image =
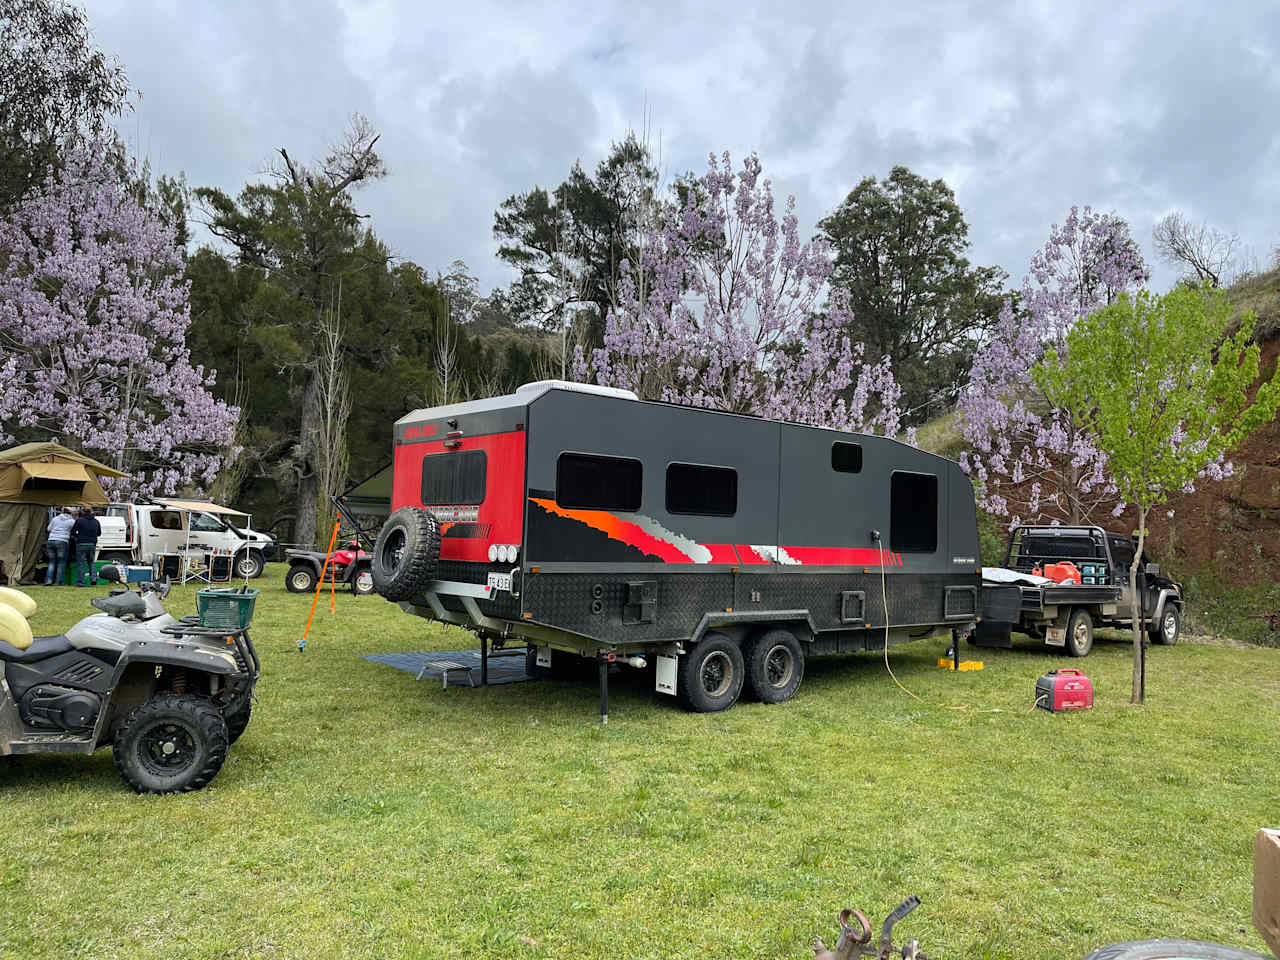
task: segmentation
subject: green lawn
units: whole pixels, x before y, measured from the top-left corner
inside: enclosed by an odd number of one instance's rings
[[[1130,650],[1119,638],[1101,643],[1081,665],[1096,683],[1094,711],[1057,715],[1031,709],[1035,677],[1065,661],[1028,644],[1012,651],[970,651],[987,669],[958,675],[937,669],[938,641],[894,648],[893,670],[923,703],[902,694],[872,655],[813,662],[797,700],[776,708],[744,703],[721,715],[691,715],[635,683],[614,683],[610,726],[599,726],[594,684],[547,682],[447,691],[360,655],[469,645],[469,635],[428,625],[376,597],[338,596],[336,618],[322,605],[306,653],[295,650],[310,600],[285,593],[278,565],[258,602],[254,635],[265,668],[252,724],[209,789],[187,796],[138,798],[120,782],[107,749],[89,758],[0,758],[0,795],[7,827],[0,845],[0,956],[111,957],[805,958],[815,933],[835,942],[834,913],[849,904],[878,919],[908,893],[924,902],[898,929],[942,958],[1078,958],[1101,942],[1179,934],[1264,949],[1250,921],[1253,833],[1280,823],[1280,650],[1186,644],[1151,650],[1148,706],[1128,706]],[[60,631],[88,612],[89,590],[35,588],[37,633]],[[195,599],[191,589],[174,591],[171,608],[186,613]]]

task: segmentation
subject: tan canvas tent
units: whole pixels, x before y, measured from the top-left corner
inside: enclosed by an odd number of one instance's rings
[[[14,583],[29,578],[42,555],[47,529],[48,506],[103,506],[109,501],[98,480],[99,476],[122,477],[126,474],[55,443],[27,443],[0,452],[0,583]]]

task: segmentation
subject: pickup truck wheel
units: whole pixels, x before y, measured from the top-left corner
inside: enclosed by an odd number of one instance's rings
[[[1161,645],[1175,645],[1180,635],[1180,612],[1176,606],[1168,604],[1163,611],[1160,623],[1149,633],[1153,643]]]
[[[235,577],[251,579],[259,577],[262,573],[264,568],[264,561],[261,554],[254,550],[246,550],[237,555],[235,562]]]
[[[411,600],[420,595],[428,583],[434,579],[441,545],[440,521],[429,511],[420,507],[403,507],[394,512],[382,527],[374,547],[372,565],[374,589],[390,601]]]
[[[745,665],[742,651],[738,644],[723,634],[709,633],[688,653],[680,658],[677,677],[678,698],[685,709],[699,713],[718,712],[729,708],[738,700],[745,680]]]
[[[318,578],[314,570],[308,564],[295,564],[290,567],[285,583],[287,591],[297,593],[311,593],[315,588]]]
[[[1066,633],[1066,650],[1072,657],[1086,657],[1090,652],[1093,645],[1093,625],[1091,617],[1088,611],[1078,607],[1072,612],[1068,621]]]
[[[747,681],[753,694],[762,702],[768,704],[780,703],[792,698],[800,685],[804,675],[804,654],[800,643],[790,631],[783,629],[774,629],[765,632],[752,640],[744,654]]]

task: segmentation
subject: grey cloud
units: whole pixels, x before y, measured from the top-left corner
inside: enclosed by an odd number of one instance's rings
[[[1225,0],[1193,14],[1160,2],[1031,5],[1020,2],[847,3],[794,0],[785,7],[660,2],[643,5],[474,3],[459,7],[331,2],[300,8],[281,3],[164,4],[90,2],[88,11],[103,47],[119,54],[146,98],[133,128],[162,170],[186,169],[192,182],[238,188],[281,143],[315,156],[357,109],[377,123],[391,176],[361,195],[376,229],[396,250],[433,270],[463,256],[486,285],[507,279],[490,234],[494,208],[511,193],[560,182],[577,158],[589,167],[648,110],[660,135],[668,174],[704,169],[708,151],[759,152],[780,201],[793,191],[805,234],[865,175],[884,176],[895,162],[949,181],[967,215],[974,262],[1001,264],[1017,282],[1048,230],[1075,202],[1120,213],[1149,250],[1150,223],[1171,208],[1211,221],[1265,252],[1280,238],[1272,200],[1280,175],[1280,140],[1270,116],[1279,89],[1280,9],[1270,0]],[[1157,269],[1156,284],[1172,282],[1172,270]]]

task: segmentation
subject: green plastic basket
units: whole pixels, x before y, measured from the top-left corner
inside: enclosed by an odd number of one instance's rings
[[[248,627],[252,618],[255,602],[259,593],[258,589],[250,589],[243,592],[219,589],[198,589],[197,594],[197,606],[200,625],[204,627],[233,630],[241,630]]]

